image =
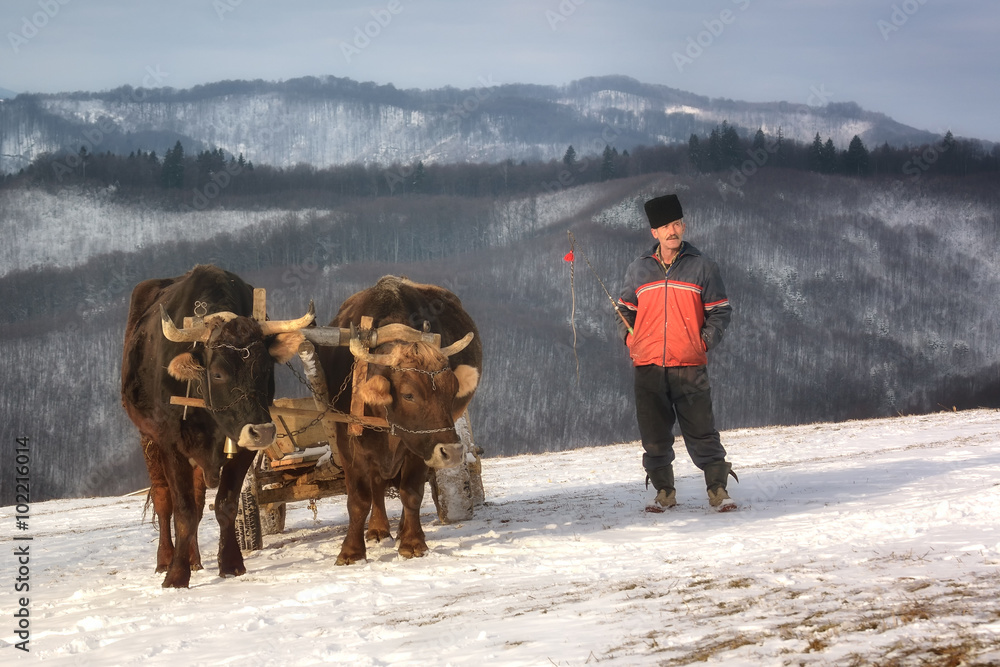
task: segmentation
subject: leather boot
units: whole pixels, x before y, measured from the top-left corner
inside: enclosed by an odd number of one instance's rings
[[[676,505],[676,493],[674,485],[674,475],[672,466],[667,466],[652,470],[647,472],[647,480],[652,483],[657,490],[657,495],[654,502],[660,506],[666,508],[672,507]]]
[[[729,475],[733,473],[731,463],[724,461],[710,463],[704,467],[704,473],[710,506],[720,511],[728,511],[736,509],[736,503],[730,497],[726,488]]]

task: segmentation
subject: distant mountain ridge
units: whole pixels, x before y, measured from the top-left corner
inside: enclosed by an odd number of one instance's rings
[[[561,158],[569,144],[581,155],[600,153],[607,144],[624,151],[637,146],[686,142],[692,133],[703,135],[725,120],[747,136],[761,128],[768,134],[809,143],[817,132],[843,149],[856,134],[871,148],[886,142],[896,146],[924,144],[939,139],[937,134],[903,125],[882,114],[862,109],[855,103],[828,103],[823,106],[783,102],[753,103],[701,96],[660,85],[646,84],[624,76],[589,77],[561,86],[497,83],[483,77],[480,87],[468,89],[409,90],[329,76],[299,78],[282,82],[226,81],[181,90],[122,87],[111,91],[21,95],[0,103],[0,173],[16,172],[41,153],[80,149],[127,154],[137,148],[162,154],[179,139],[188,153],[216,147],[259,163],[285,167],[303,163],[319,167],[346,164],[528,160]]]

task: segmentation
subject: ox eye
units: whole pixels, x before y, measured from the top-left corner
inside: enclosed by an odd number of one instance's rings
[[[405,393],[401,395],[402,399],[407,401],[412,402],[416,399],[413,393]]]

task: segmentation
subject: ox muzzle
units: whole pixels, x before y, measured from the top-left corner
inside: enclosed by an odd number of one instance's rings
[[[275,443],[277,430],[274,422],[269,422],[262,424],[245,424],[241,430],[239,439],[237,443],[239,447],[255,451],[266,449]]]
[[[459,443],[442,443],[436,444],[430,457],[424,461],[428,467],[438,469],[447,469],[457,467],[463,459],[464,453],[464,447]]]

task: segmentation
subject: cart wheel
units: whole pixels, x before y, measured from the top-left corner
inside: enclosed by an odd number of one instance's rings
[[[285,527],[286,511],[286,503],[273,503],[259,507],[259,513],[260,521],[263,535],[271,535],[283,533]]]
[[[451,523],[471,519],[476,506],[482,505],[484,497],[481,475],[481,449],[474,445],[470,427],[466,413],[456,421],[455,426],[463,446],[464,462],[455,468],[443,470],[430,470],[428,479],[439,519],[443,523]]]
[[[263,539],[258,505],[255,497],[248,488],[241,492],[238,511],[235,521],[235,526],[238,545],[242,551],[246,552],[260,550],[263,545]]]
[[[257,462],[255,458],[255,463],[251,467],[244,480],[240,495],[238,509],[235,521],[235,527],[238,545],[242,551],[246,552],[260,550],[263,546],[263,534],[261,524],[260,512],[255,493],[257,477],[255,473]]]
[[[473,460],[469,461],[468,466],[470,478],[470,489],[472,500],[474,507],[480,507],[484,505],[485,501],[485,492],[482,480],[482,464],[481,457],[483,449],[473,444],[472,449],[472,456]]]

